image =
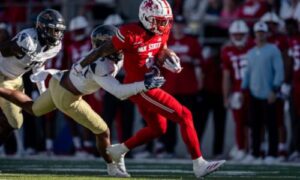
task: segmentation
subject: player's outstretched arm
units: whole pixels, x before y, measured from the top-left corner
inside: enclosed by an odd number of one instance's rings
[[[79,69],[82,68],[83,68],[88,65],[97,60],[98,58],[107,56],[108,55],[112,54],[118,51],[114,48],[114,47],[111,40],[107,40],[102,46],[95,48],[91,51],[90,52],[80,63],[80,65]]]
[[[25,50],[20,47],[17,43],[16,40],[12,40],[14,41],[10,41],[0,44],[0,51],[3,57],[12,57],[10,56],[20,57],[24,56],[26,54]]]
[[[114,77],[110,75],[102,76],[95,76],[94,78],[97,83],[105,90],[116,97],[122,100],[126,99],[131,96],[135,95],[139,93],[144,92],[151,89],[160,87],[164,84],[165,80],[162,76],[158,76],[154,73],[149,73],[145,75],[145,79],[146,80],[127,84],[122,84]]]
[[[0,88],[0,96],[5,99],[15,104],[20,107],[27,112],[33,115],[34,115],[33,111],[32,110],[33,100],[28,96],[22,92],[20,91],[3,88]]]

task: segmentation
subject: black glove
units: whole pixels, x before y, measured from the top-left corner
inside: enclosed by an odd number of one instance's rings
[[[150,90],[148,89],[158,88],[162,86],[164,84],[166,80],[161,76],[157,76],[157,73],[153,71],[152,72],[145,74],[145,77],[144,84],[146,88],[146,89]]]

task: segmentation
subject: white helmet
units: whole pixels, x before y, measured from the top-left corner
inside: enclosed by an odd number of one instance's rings
[[[163,33],[170,28],[170,23],[169,25],[170,19],[171,21],[173,17],[172,12],[172,10],[167,0],[143,0],[139,8],[139,19],[140,21],[146,29],[156,34],[161,34]]]
[[[89,24],[86,18],[82,16],[78,16],[76,17],[72,19],[71,19],[69,27],[69,29],[72,33],[73,32],[77,30],[84,30],[80,33],[74,33],[74,35],[72,35],[72,38],[74,38],[74,40],[78,41],[83,40],[86,36],[87,38],[89,31],[88,33],[89,29]]]
[[[260,21],[267,22],[273,22],[279,24],[280,24],[280,19],[276,13],[272,12],[268,12],[266,13],[261,17]]]
[[[236,20],[229,26],[230,39],[235,46],[243,46],[246,42],[248,37],[249,29],[246,23],[242,20]],[[244,34],[243,38],[241,39],[236,39],[234,36],[234,34]]]

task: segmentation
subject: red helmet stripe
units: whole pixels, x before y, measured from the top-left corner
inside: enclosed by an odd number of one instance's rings
[[[166,0],[162,0],[165,5],[167,9],[167,14],[168,14],[172,13],[170,11],[170,7],[167,1]]]

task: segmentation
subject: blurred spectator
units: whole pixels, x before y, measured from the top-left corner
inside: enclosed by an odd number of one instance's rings
[[[223,6],[221,12],[219,23],[219,26],[224,29],[228,29],[231,23],[236,19],[237,19],[238,15],[238,7],[241,5],[240,0],[223,0]]]
[[[268,26],[263,22],[257,22],[254,26],[255,38],[256,46],[249,50],[246,57],[248,64],[246,68],[245,76],[242,83],[242,88],[245,90],[249,88],[250,92],[249,115],[251,132],[251,153],[242,161],[245,163],[261,163],[262,161],[260,151],[261,139],[263,138],[262,131],[265,128],[268,133],[268,144],[269,146],[267,155],[264,160],[264,163],[271,164],[277,162],[278,148],[278,128],[275,115],[276,109],[275,103],[277,94],[284,79],[283,65],[282,58],[280,51],[276,46],[267,42],[267,38]]]
[[[253,26],[254,22],[258,20],[267,10],[267,4],[265,0],[246,0],[242,6],[240,7],[238,15],[238,18],[241,19],[245,20],[248,26],[251,27]]]
[[[172,8],[173,14],[174,15],[183,15],[183,7],[185,0],[171,0],[171,2],[169,1]]]
[[[116,1],[118,0],[95,0],[93,4],[90,5],[90,7],[92,14],[92,18],[95,20],[102,20],[106,18],[109,15],[113,13],[115,8],[117,4]]]
[[[268,28],[268,34],[267,41],[276,45],[281,52],[283,59],[283,61],[284,67],[287,67],[290,62],[290,58],[288,58],[287,53],[287,48],[288,44],[286,35],[280,33],[279,29],[280,27],[283,23],[279,17],[273,12],[268,12],[261,17],[261,21],[265,22],[267,24]],[[284,121],[284,100],[282,96],[281,96],[276,99],[276,117],[278,125],[279,131],[279,145],[278,149],[279,151],[279,155],[283,161],[287,156],[287,132],[286,127]],[[290,88],[289,81],[288,83],[286,77],[283,85]],[[288,68],[284,68],[285,71],[285,78],[290,72],[286,69]]]
[[[165,84],[162,88],[167,92],[174,96],[178,101],[191,110],[193,116],[194,122],[196,129],[201,126],[198,114],[197,118],[197,111],[199,111],[197,105],[197,94],[202,87],[202,76],[200,66],[200,61],[203,59],[201,54],[202,48],[196,38],[189,36],[185,34],[186,22],[183,16],[175,16],[174,23],[172,33],[168,42],[168,47],[174,51],[178,56],[180,58],[183,69],[180,74],[176,74],[169,71],[164,71],[164,76],[167,80]],[[168,121],[168,126],[167,133],[160,138],[164,145],[164,151],[160,152],[160,156],[165,157],[174,157],[176,143],[177,141],[177,127],[175,123],[171,121]]]
[[[299,19],[300,17],[300,1],[298,0],[281,0],[280,13],[279,13],[281,18],[284,19],[292,18],[297,19]]]
[[[293,161],[300,162],[300,47],[300,38],[299,25],[297,20],[293,19],[287,19],[285,22],[287,31],[289,38],[289,44],[288,48],[289,50],[288,54],[290,58],[292,58],[293,62],[291,67],[289,68],[293,70],[291,85],[292,83],[292,89],[290,101],[291,119],[291,140],[290,151],[292,152],[288,159],[289,161]]]
[[[200,1],[196,0],[186,0],[184,4],[184,17],[188,20],[191,31],[192,34],[196,34],[199,35],[202,27],[204,26],[206,28],[205,35],[212,36],[219,36],[218,32],[219,30],[218,26],[216,24],[218,23],[220,16],[222,7],[221,0],[204,0]]]
[[[213,129],[214,127],[213,155],[217,157],[215,158],[219,158],[223,154],[223,150],[225,130],[226,111],[223,105],[222,86],[222,76],[221,61],[219,55],[219,46],[212,46],[203,48],[203,60],[201,63],[201,67],[203,75],[203,88],[200,92],[198,99],[198,105],[199,119],[193,123],[199,122],[195,126],[199,139],[203,136],[210,112],[213,114]]]
[[[223,90],[224,106],[232,111],[235,124],[235,141],[236,145],[230,153],[230,158],[236,161],[239,161],[243,159],[247,153],[248,147],[248,129],[247,125],[248,105],[248,96],[249,95],[245,94],[243,99],[244,103],[242,103],[242,94],[241,83],[244,76],[246,65],[247,67],[246,55],[249,49],[253,48],[253,44],[249,37],[249,31],[248,27],[244,21],[240,20],[235,20],[231,25],[229,29],[230,42],[223,47],[221,53],[222,62],[223,66]]]
[[[280,9],[282,2],[282,0],[266,0],[267,4],[267,11],[269,12],[273,12],[277,14],[279,14]]]

